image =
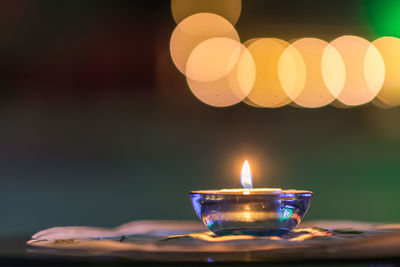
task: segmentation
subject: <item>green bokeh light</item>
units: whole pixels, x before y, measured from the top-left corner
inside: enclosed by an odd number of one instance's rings
[[[367,15],[370,23],[375,33],[380,36],[391,36],[400,37],[400,0],[389,0],[381,1],[371,0],[367,0],[366,3]]]

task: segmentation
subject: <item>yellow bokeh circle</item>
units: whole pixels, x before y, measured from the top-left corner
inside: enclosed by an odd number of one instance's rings
[[[187,82],[193,94],[201,101],[209,105],[217,107],[224,107],[236,104],[246,98],[254,84],[255,76],[255,64],[252,56],[245,46],[237,41],[229,38],[217,37],[205,41],[198,45],[193,51],[188,61],[187,69],[193,72],[193,68],[196,64],[195,59],[201,60],[197,55],[210,49],[219,49],[217,50],[225,49],[235,54],[237,50],[231,48],[239,48],[240,51],[238,59],[232,69],[225,75],[216,80],[203,81],[193,79],[187,75]],[[208,65],[217,64],[221,64],[220,69],[223,69],[223,64],[227,63],[226,61],[218,62],[207,56],[209,60]],[[207,66],[207,63],[202,60],[200,66]],[[228,65],[225,69],[231,69]],[[205,70],[200,70],[201,72],[205,72]],[[216,47],[221,46],[220,48]]]

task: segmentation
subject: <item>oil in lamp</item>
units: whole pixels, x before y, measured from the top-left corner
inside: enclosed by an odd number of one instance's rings
[[[313,193],[311,191],[297,190],[283,190],[279,188],[268,188],[252,189],[252,178],[249,164],[247,160],[243,164],[241,176],[241,183],[244,188],[240,189],[202,190],[190,192],[191,201],[197,216],[201,219],[208,229],[217,235],[242,235],[265,236],[281,236],[289,232],[297,226],[306,213],[309,207]]]

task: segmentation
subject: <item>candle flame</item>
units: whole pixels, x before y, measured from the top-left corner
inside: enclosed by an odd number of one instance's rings
[[[241,175],[241,182],[242,186],[246,189],[252,189],[252,178],[249,164],[247,160],[245,160],[245,161],[242,168]]]

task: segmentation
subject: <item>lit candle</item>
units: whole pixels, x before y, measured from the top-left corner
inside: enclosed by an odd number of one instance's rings
[[[245,161],[242,168],[241,175],[241,182],[242,186],[246,189],[252,189],[252,177],[250,168],[249,164],[247,160],[245,160]]]
[[[204,190],[190,192],[192,203],[196,213],[206,226],[213,232],[218,235],[239,235],[243,234],[248,235],[276,235],[280,236],[289,232],[297,226],[308,210],[312,196],[312,192],[301,190],[283,190],[279,188],[268,188],[252,189],[252,177],[249,162],[246,160],[243,165],[241,175],[241,183],[244,188],[240,189]]]

